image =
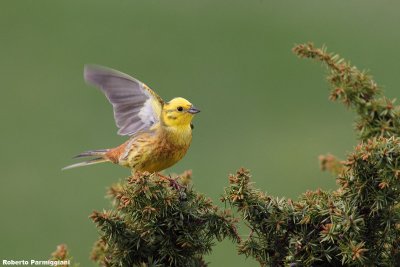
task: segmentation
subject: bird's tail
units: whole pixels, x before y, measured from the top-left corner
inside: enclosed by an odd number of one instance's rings
[[[62,170],[65,170],[80,167],[101,163],[111,161],[106,157],[106,153],[110,150],[108,149],[103,149],[99,150],[93,150],[84,152],[77,155],[73,158],[90,157],[94,156],[95,158],[85,161],[66,166],[67,167],[62,168]]]

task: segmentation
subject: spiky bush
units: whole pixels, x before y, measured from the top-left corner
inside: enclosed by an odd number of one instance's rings
[[[302,44],[292,50],[301,57],[319,60],[327,66],[329,72],[328,79],[332,86],[330,100],[339,100],[349,107],[355,110],[358,116],[356,126],[361,143],[355,147],[354,152],[349,154],[346,161],[339,161],[333,155],[320,156],[322,169],[329,170],[336,175],[339,188],[334,191],[310,191],[303,194],[295,201],[288,199],[272,197],[254,188],[250,181],[250,173],[243,168],[229,178],[230,184],[225,191],[224,200],[237,209],[250,228],[250,233],[247,239],[239,242],[239,253],[254,257],[261,265],[280,266],[398,266],[400,259],[400,142],[398,136],[400,132],[400,107],[395,105],[393,100],[385,98],[377,85],[368,74],[352,66],[337,55],[327,53],[325,48],[319,49],[310,44]]]
[[[211,200],[196,192],[186,182],[190,177],[190,173],[186,173],[180,176],[180,180],[172,182],[155,174],[143,173],[137,173],[124,181],[113,186],[109,189],[109,195],[114,201],[115,209],[103,212],[94,212],[91,217],[100,231],[100,238],[96,243],[92,253],[92,259],[103,266],[206,266],[203,256],[210,252],[215,239],[219,241],[229,236],[234,242],[238,240],[234,219],[226,212],[220,212],[217,207],[212,204]]]

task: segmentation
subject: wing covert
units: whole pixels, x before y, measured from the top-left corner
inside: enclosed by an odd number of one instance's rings
[[[160,121],[161,112],[164,102],[156,93],[143,83],[128,75],[118,71],[109,68],[93,65],[86,65],[84,71],[84,77],[86,82],[97,87],[102,90],[113,107],[115,122],[119,129],[118,134],[123,135],[131,135],[139,131],[150,128],[154,124]]]

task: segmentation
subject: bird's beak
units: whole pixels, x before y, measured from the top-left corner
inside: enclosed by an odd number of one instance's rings
[[[195,114],[200,112],[201,111],[192,105],[190,108],[190,109],[187,110],[188,113]]]

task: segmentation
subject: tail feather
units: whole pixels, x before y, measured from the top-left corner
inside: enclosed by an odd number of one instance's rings
[[[103,156],[107,151],[108,153],[109,149],[99,149],[97,150],[92,150],[83,152],[73,157],[74,158],[86,157],[93,156]]]
[[[65,170],[80,167],[87,166],[100,163],[109,161],[109,160],[102,158],[97,158],[90,160],[81,162],[66,166],[67,167],[62,168],[62,170]]]
[[[87,166],[100,163],[111,161],[104,155],[110,150],[108,149],[101,149],[99,150],[93,150],[84,152],[77,155],[73,158],[89,157],[92,156],[96,156],[96,158],[81,162],[66,166],[67,167],[62,168],[62,170],[65,170],[80,167]]]

